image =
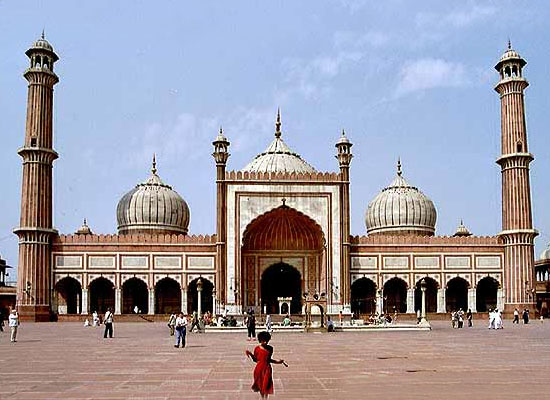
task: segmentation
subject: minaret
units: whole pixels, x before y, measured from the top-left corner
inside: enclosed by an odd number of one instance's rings
[[[214,151],[212,154],[216,163],[217,202],[216,241],[216,297],[218,310],[213,310],[213,314],[219,314],[226,303],[226,222],[227,218],[226,189],[225,174],[227,161],[230,155],[228,151],[230,143],[224,135],[221,126],[219,132],[216,138],[212,143],[214,147]]]
[[[338,160],[340,168],[340,178],[342,183],[340,187],[340,192],[341,206],[340,210],[341,226],[341,239],[342,241],[340,266],[341,264],[341,296],[340,303],[343,307],[343,312],[351,312],[351,286],[350,265],[351,261],[350,256],[350,187],[349,170],[351,161],[353,157],[351,150],[352,144],[347,138],[344,129],[342,135],[335,145],[337,149],[337,153],[336,157]]]
[[[59,81],[54,71],[54,63],[59,59],[43,34],[26,53],[30,60],[29,68],[24,72],[25,79],[29,82],[28,89],[26,128],[24,146],[17,151],[23,161],[20,226],[15,231],[19,238],[19,252],[17,298],[17,306],[21,320],[48,321],[50,314],[51,270],[51,239],[57,232],[53,229],[52,214],[52,171],[53,161],[59,157],[53,149],[53,87]]]
[[[517,52],[512,49],[509,41],[507,49],[495,67],[500,75],[500,80],[494,89],[499,93],[501,102],[501,155],[496,162],[501,166],[502,178],[502,230],[500,234],[505,246],[504,272],[505,300],[505,310],[509,312],[517,308],[527,307],[534,311],[534,239],[538,233],[533,227],[530,188],[529,164],[534,158],[528,149],[525,115],[524,92],[528,85],[527,80],[523,78],[522,70],[526,63]]]

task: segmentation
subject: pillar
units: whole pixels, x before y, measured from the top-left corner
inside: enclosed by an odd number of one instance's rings
[[[477,306],[476,302],[477,298],[476,288],[469,288],[468,291],[468,308],[473,312],[477,312],[476,308]]]
[[[181,289],[181,312],[184,312],[182,313],[186,314],[188,313],[188,309],[187,290],[185,289]]]
[[[379,289],[377,295],[376,312],[377,310],[378,315],[380,315],[383,313],[384,303],[383,294],[383,290],[381,289]]]
[[[446,313],[446,303],[445,292],[445,288],[438,288],[437,295],[437,313]]]
[[[149,298],[148,307],[148,313],[149,315],[153,315],[155,312],[155,292],[154,288],[149,288],[148,291]]]
[[[497,293],[497,307],[499,310],[503,310],[504,309],[505,299],[505,290],[502,288],[498,288]]]
[[[115,288],[115,314],[120,315],[122,312],[122,304],[121,289],[119,288]]]
[[[81,306],[81,314],[86,315],[89,313],[88,308],[88,289],[82,289],[82,293],[81,297],[82,301]]]
[[[405,312],[413,314],[415,313],[414,305],[415,299],[415,291],[414,286],[413,288],[409,288],[407,291],[407,311]]]

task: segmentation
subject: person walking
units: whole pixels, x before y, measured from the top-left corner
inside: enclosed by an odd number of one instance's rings
[[[104,334],[104,339],[105,337],[106,339],[109,334],[109,338],[113,338],[113,313],[112,313],[110,308],[108,308],[104,316],[104,323],[105,327]]]
[[[9,316],[9,325],[11,333],[11,342],[15,342],[17,341],[17,337],[18,327],[20,325],[18,313],[17,313],[16,309],[12,309],[12,310]]]
[[[254,340],[255,336],[256,338],[255,329],[256,322],[255,320],[254,311],[250,310],[246,320],[246,323],[248,335],[247,341]]]
[[[472,327],[473,325],[472,321],[473,319],[473,314],[471,310],[472,309],[468,309],[467,314],[466,312],[466,316],[468,323],[468,327]]]
[[[181,311],[175,321],[176,342],[174,346],[174,347],[179,348],[180,340],[182,348],[185,348],[186,342],[186,328],[188,323],[187,319]]]
[[[516,307],[513,314],[514,315],[513,322],[511,323],[515,324],[513,323],[519,324],[519,311]]]
[[[528,324],[529,322],[529,310],[525,308],[523,312],[523,316],[522,314],[524,324]]]
[[[269,333],[273,332],[272,331],[272,318],[270,314],[267,314],[266,319],[266,331]]]
[[[192,322],[190,330],[190,332],[193,332],[194,328],[197,327],[198,333],[201,333],[200,320],[200,319],[197,312],[195,310],[192,315]]]
[[[460,308],[457,313],[458,327],[459,328],[463,328],[464,318],[464,313],[462,309]]]
[[[176,319],[177,318],[175,313],[172,313],[169,318],[168,325],[168,326],[170,330],[170,336],[174,336],[175,333]]]

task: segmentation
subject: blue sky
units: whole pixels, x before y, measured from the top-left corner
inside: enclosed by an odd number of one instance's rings
[[[21,161],[16,151],[23,143],[27,86],[22,74],[28,62],[24,52],[45,27],[46,35],[60,57],[56,70],[61,80],[55,91],[55,149],[61,154],[54,167],[54,226],[62,233],[75,232],[85,216],[95,233],[116,233],[116,204],[123,194],[148,177],[152,152],[156,152],[160,176],[186,199],[191,211],[190,233],[215,233],[215,169],[210,146],[220,124],[231,142],[229,169],[240,169],[272,140],[276,108],[281,106],[284,140],[318,170],[337,171],[334,145],[342,128],[347,130],[355,156],[351,170],[352,234],[365,234],[364,213],[369,201],[394,178],[397,156],[401,157],[405,177],[433,200],[438,212],[437,235],[452,235],[461,217],[473,234],[494,236],[500,229],[500,171],[495,162],[500,150],[499,98],[493,88],[498,76],[493,68],[511,38],[513,47],[529,62],[524,72],[531,85],[526,92],[527,120],[530,149],[536,157],[531,170],[535,225],[541,234],[537,240],[537,255],[550,240],[549,186],[550,146],[547,128],[550,124],[550,55],[547,38],[550,9],[545,2],[491,1],[341,1],[159,2],[133,1],[108,2],[40,1],[0,1],[0,169],[2,176],[0,235],[0,254],[13,266],[17,261],[17,239],[11,230],[18,225],[21,172]]]

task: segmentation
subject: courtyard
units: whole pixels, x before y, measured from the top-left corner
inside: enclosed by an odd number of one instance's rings
[[[533,321],[528,325],[513,325],[507,320],[502,331],[487,330],[485,321],[477,320],[474,327],[453,330],[447,322],[435,321],[431,332],[414,331],[404,332],[389,331],[324,333],[275,333],[271,344],[275,347],[274,358],[285,358],[290,368],[274,365],[275,398],[280,399],[427,399],[510,399],[522,396],[537,399],[549,398],[545,388],[550,357],[550,324]],[[188,347],[176,350],[165,323],[115,323],[115,339],[102,339],[103,328],[85,327],[78,323],[23,323],[20,327],[18,343],[10,343],[8,332],[0,333],[0,399],[255,399],[260,397],[250,390],[254,364],[245,358],[244,351],[257,343],[247,342],[245,333],[212,333],[188,335]]]

